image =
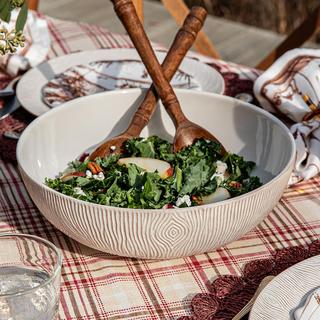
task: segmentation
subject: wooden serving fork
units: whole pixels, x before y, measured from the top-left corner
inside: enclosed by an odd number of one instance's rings
[[[176,133],[174,139],[174,152],[176,152],[191,144],[196,140],[202,138],[220,143],[221,147],[221,153],[225,153],[225,150],[221,143],[209,132],[205,129],[187,119],[187,118],[182,111],[178,100],[158,61],[152,48],[150,42],[138,17],[133,4],[131,0],[110,0],[114,5],[114,9],[128,33],[149,73],[149,74],[166,110],[169,114],[175,125],[176,129]]]
[[[186,54],[195,41],[197,34],[201,29],[205,20],[207,14],[205,9],[199,6],[193,6],[186,18],[183,25],[179,30],[167,55],[162,64],[162,68],[165,76],[169,81],[172,78]],[[127,129],[121,134],[106,141],[90,154],[89,159],[93,160],[98,157],[105,157],[113,153],[120,153],[123,145],[128,139],[139,136],[142,130],[150,120],[156,108],[156,104],[158,96],[154,86],[152,84],[145,96],[143,101],[134,115]]]

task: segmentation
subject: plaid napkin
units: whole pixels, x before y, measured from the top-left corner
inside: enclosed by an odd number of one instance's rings
[[[307,180],[317,175],[320,171],[320,81],[319,77],[320,73],[320,50],[312,49],[295,49],[285,53],[268,69],[255,81],[254,88],[254,94],[262,106],[267,110],[271,112],[279,112],[295,123],[291,127],[291,131],[295,139],[297,150],[296,164],[292,175],[289,184],[293,184],[303,180]]]
[[[11,76],[16,76],[21,71],[25,71],[45,60],[50,49],[51,41],[47,21],[35,12],[29,11],[24,33],[26,40],[24,48],[19,48],[15,54],[8,54],[4,56],[0,56],[0,67],[4,70]],[[12,18],[10,22],[7,26],[9,30],[13,28],[19,11],[14,11],[12,14]]]

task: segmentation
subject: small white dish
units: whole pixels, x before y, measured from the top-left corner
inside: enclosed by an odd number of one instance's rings
[[[46,103],[42,92],[47,83],[68,69],[80,65],[87,65],[98,61],[111,62],[121,62],[128,66],[121,69],[127,69],[126,77],[130,78],[130,72],[132,72],[132,79],[137,81],[137,72],[142,81],[146,80],[142,75],[141,68],[129,67],[132,61],[141,61],[140,57],[135,49],[100,49],[102,50],[85,51],[66,55],[47,61],[28,71],[19,82],[17,88],[17,96],[22,106],[31,113],[38,116],[50,110],[48,102]],[[224,93],[224,80],[220,73],[213,68],[201,62],[186,57],[182,62],[179,68],[180,72],[190,76],[194,83],[197,83],[196,90],[220,94]],[[155,52],[160,62],[165,58],[167,52]],[[114,72],[114,77],[117,78],[117,72],[119,72],[119,68],[110,68],[109,72]],[[134,87],[133,81],[131,81],[130,87]],[[177,78],[175,82],[179,85]],[[138,83],[136,87],[141,87]]]
[[[257,299],[250,314],[249,320],[296,320],[293,315],[299,308],[303,306],[308,298],[320,285],[320,273],[319,269],[320,261],[320,256],[315,256],[294,265],[281,273],[276,277],[266,286]]]

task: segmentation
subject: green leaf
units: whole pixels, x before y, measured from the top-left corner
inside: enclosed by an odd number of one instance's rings
[[[10,2],[7,0],[0,0],[0,13],[6,4],[6,3]]]
[[[139,186],[142,182],[144,178],[141,174],[143,171],[143,170],[134,164],[129,164],[128,171],[129,180],[129,184],[131,187],[134,186]]]
[[[126,152],[126,156],[146,157],[151,158],[156,158],[161,160],[170,161],[174,160],[175,156],[172,152],[172,145],[168,142],[156,136],[152,136],[148,138],[135,138],[127,141],[125,146]]]
[[[155,158],[155,152],[153,143],[150,141],[145,141],[147,142],[142,141],[139,143],[137,143],[137,148],[138,148],[140,152],[140,156],[142,157],[151,158]]]
[[[139,192],[134,188],[132,188],[128,190],[126,194],[127,198],[127,201],[129,205],[129,207],[134,208],[138,208],[139,206]]]
[[[0,12],[0,19],[8,23],[10,21],[11,15],[10,1],[8,0],[6,0],[5,3],[2,8]]]
[[[116,164],[120,157],[119,155],[111,155],[105,158],[96,158],[95,161],[98,164],[102,167],[106,169],[108,169],[112,167]]]
[[[77,186],[81,187],[86,185],[90,183],[91,182],[89,178],[81,177],[77,177],[76,180]]]
[[[162,140],[159,139],[156,144],[156,148],[158,155],[159,159],[161,159],[170,162],[174,160],[175,158],[175,156],[172,150],[172,146],[169,142]]]
[[[85,171],[87,167],[87,163],[88,165],[89,160],[83,161],[85,162],[80,162],[79,160],[75,160],[68,163],[68,169],[69,167],[72,171],[85,172]]]
[[[120,206],[125,206],[127,201],[127,193],[125,190],[121,190],[121,189],[117,184],[117,178],[108,190],[106,194],[108,198],[109,196],[110,198],[110,203],[111,205]]]
[[[231,175],[231,178],[234,180],[240,181],[249,177],[251,172],[255,165],[255,163],[251,161],[245,161],[243,157],[235,154],[227,154],[222,161],[226,162],[228,166],[228,171]]]
[[[201,159],[201,160],[191,166],[190,166],[185,169],[183,182],[183,186],[181,190],[181,194],[192,194],[196,191],[202,186],[206,184],[206,183],[210,178],[210,168],[207,164],[205,159]]]
[[[27,20],[28,14],[28,9],[27,2],[26,0],[20,9],[20,11],[18,17],[16,21],[16,23],[15,27],[16,31],[22,31],[24,27]]]
[[[160,199],[162,192],[160,188],[158,187],[157,182],[158,182],[160,178],[157,174],[153,173],[149,173],[148,172],[146,181],[144,185],[144,189],[142,193],[143,198],[152,202],[157,203]]]
[[[217,180],[215,179],[210,180],[203,188],[202,187],[199,193],[201,196],[206,195],[208,195],[216,191],[217,187]]]

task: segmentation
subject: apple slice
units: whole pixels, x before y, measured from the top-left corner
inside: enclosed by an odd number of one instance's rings
[[[217,202],[225,200],[230,198],[231,196],[229,192],[229,191],[224,188],[220,187],[218,187],[215,192],[212,193],[202,198],[203,202],[203,204],[208,204]]]
[[[173,175],[173,169],[168,162],[165,161],[152,158],[136,157],[131,157],[127,158],[121,158],[118,160],[118,164],[127,166],[130,164],[134,164],[148,172],[153,172],[157,171],[161,178],[165,179]]]
[[[64,175],[60,177],[61,181],[65,182],[71,180],[72,178],[79,177],[84,177],[87,175],[83,172],[71,172],[64,174]]]

